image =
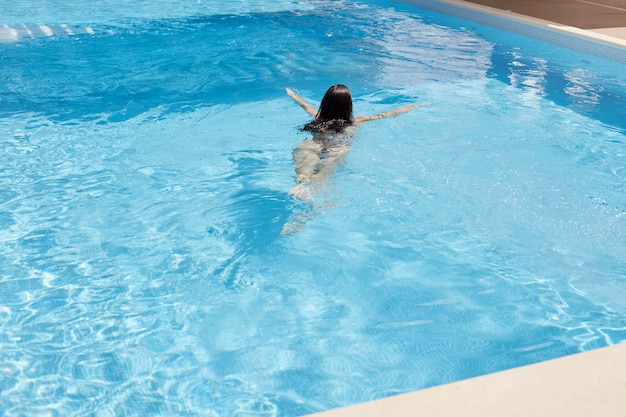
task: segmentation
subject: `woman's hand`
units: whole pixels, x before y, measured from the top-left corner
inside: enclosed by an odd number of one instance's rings
[[[290,88],[286,88],[286,90],[287,94],[303,108],[308,113],[314,117],[318,116],[317,115],[317,110],[310,105],[302,98],[291,89]]]

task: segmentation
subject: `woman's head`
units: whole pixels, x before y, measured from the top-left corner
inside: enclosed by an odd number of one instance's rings
[[[350,90],[345,85],[337,84],[330,87],[325,94],[321,102],[316,119],[321,121],[336,120],[343,120],[350,124],[353,122],[352,101]]]
[[[345,85],[337,84],[330,87],[325,94],[322,100],[315,120],[305,125],[304,130],[318,133],[325,132],[339,132],[344,131],[345,127],[353,124],[352,99],[349,89]]]

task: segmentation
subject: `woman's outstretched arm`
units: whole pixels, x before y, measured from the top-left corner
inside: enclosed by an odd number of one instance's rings
[[[318,112],[315,108],[310,105],[302,98],[292,90],[290,88],[286,88],[286,90],[287,94],[303,108],[308,113],[314,117],[316,117]]]
[[[421,103],[419,104],[413,104],[405,106],[386,112],[370,116],[359,116],[354,119],[354,123],[357,124],[366,121],[382,119],[382,118],[395,116],[399,114],[408,112],[415,108],[425,106],[429,103]]]

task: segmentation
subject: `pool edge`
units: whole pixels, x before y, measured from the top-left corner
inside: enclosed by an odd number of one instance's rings
[[[510,11],[462,0],[396,0],[396,1],[416,7],[472,21],[489,26],[552,43],[561,46],[621,63],[626,64],[626,40],[608,34],[566,25]]]
[[[498,417],[502,416],[515,417],[539,416],[562,417],[619,417],[623,416],[626,403],[622,395],[626,390],[626,343],[615,345],[533,364],[396,396],[313,414],[307,417],[414,417],[420,415],[446,417]]]

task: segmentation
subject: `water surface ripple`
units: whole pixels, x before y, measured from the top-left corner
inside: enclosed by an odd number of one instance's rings
[[[110,0],[81,13],[68,4],[61,16],[44,0],[0,8],[0,117],[0,410],[2,415],[125,416],[295,416],[406,392],[626,341],[626,130],[624,66],[514,35],[388,1],[242,2],[172,2],[171,7],[153,7],[153,3]],[[293,147],[310,136],[299,129],[310,119],[283,91],[293,87],[317,106],[325,89],[337,81],[352,87],[356,114],[373,114],[414,102],[431,103],[412,112],[360,126],[345,160],[303,201],[287,193],[294,184]],[[297,233],[281,234],[288,222],[297,222]]]

